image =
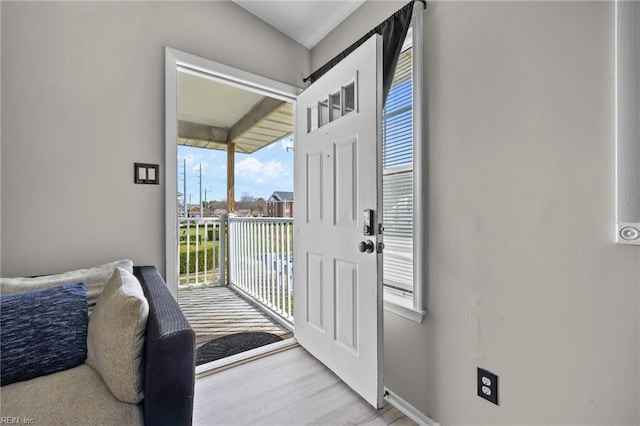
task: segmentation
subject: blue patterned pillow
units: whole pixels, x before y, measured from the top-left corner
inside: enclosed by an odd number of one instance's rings
[[[87,326],[88,322],[86,291],[83,284],[71,284],[46,289],[0,296],[0,386],[33,378],[74,367],[84,362],[86,357]]]

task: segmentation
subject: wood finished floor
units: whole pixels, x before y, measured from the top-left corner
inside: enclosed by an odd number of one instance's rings
[[[196,334],[196,348],[208,341],[225,335],[242,332],[257,331],[275,334],[285,339],[291,337],[291,333],[280,326],[238,295],[228,287],[211,287],[186,290],[179,290],[178,295],[178,301],[181,308]]]
[[[195,380],[194,425],[379,425],[407,426],[416,424],[388,403],[380,410],[375,410],[318,361],[299,346],[268,356]]]

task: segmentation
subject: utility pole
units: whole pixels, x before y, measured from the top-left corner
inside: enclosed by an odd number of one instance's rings
[[[199,198],[200,214],[201,219],[203,216],[203,212],[202,193],[202,163],[200,163],[199,166]]]
[[[183,205],[184,203],[183,209],[183,213],[184,217],[188,217],[188,213],[187,196],[186,198],[187,192],[187,185],[186,164],[186,159],[184,159],[183,162]]]
[[[205,188],[204,191],[204,203],[206,206],[207,202],[207,193],[209,190]]]

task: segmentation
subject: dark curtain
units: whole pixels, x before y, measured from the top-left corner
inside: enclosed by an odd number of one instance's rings
[[[360,46],[374,34],[380,34],[383,39],[383,99],[385,102],[391,86],[398,59],[411,22],[414,0],[407,4],[361,38],[324,65],[303,80],[305,82],[309,81],[313,83]],[[417,0],[424,3],[426,8],[426,0]]]

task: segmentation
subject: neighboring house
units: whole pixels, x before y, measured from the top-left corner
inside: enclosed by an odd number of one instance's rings
[[[189,217],[199,217],[200,215],[200,207],[197,205],[189,205],[188,209],[188,213]]]
[[[267,213],[269,217],[277,217],[292,218],[294,210],[294,197],[293,192],[279,191],[275,191],[270,197],[267,201]]]

